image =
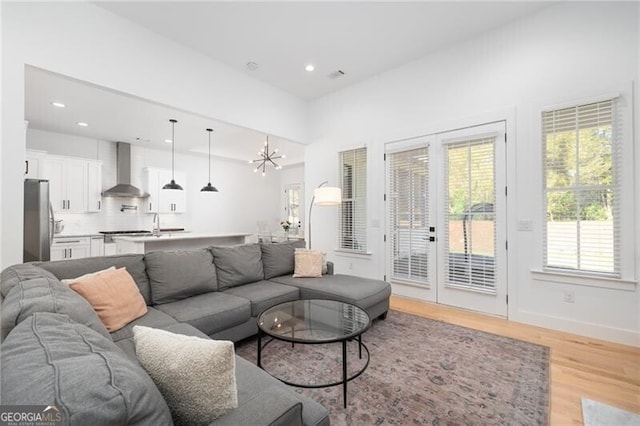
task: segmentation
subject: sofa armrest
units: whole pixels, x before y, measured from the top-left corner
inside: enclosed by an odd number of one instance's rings
[[[334,263],[331,261],[327,261],[327,275],[333,275],[334,273]]]
[[[298,425],[303,426],[302,415],[302,402],[292,393],[275,386],[271,386],[256,395],[251,399],[243,403],[226,415],[215,420],[212,424],[216,426],[259,425],[279,426]]]

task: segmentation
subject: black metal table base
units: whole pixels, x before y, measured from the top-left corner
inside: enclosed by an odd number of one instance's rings
[[[362,343],[361,334],[357,339],[359,355],[360,360],[362,357],[362,349],[365,350],[367,359],[365,365],[358,371],[351,376],[348,377],[347,366],[347,340],[342,340],[342,380],[324,384],[317,384],[313,385],[296,383],[292,382],[273,376],[285,384],[296,387],[307,388],[323,388],[342,385],[343,389],[343,396],[344,408],[347,408],[347,383],[352,380],[360,376],[368,367],[370,359],[370,354],[367,346],[363,343]],[[261,358],[263,349],[274,340],[281,340],[272,337],[263,344],[262,343],[262,332],[258,332],[257,366],[266,371],[262,365]],[[300,344],[322,344],[326,342],[303,342],[296,342]]]

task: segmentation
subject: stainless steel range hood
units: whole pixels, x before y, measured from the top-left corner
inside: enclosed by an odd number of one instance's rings
[[[103,192],[101,196],[110,197],[143,198],[148,198],[150,195],[131,184],[131,148],[130,144],[122,142],[117,142],[116,146],[117,154],[117,161],[116,165],[117,169],[117,185]]]

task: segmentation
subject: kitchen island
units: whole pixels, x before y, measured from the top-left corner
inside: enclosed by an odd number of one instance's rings
[[[175,250],[190,250],[212,246],[235,245],[245,243],[246,237],[252,235],[248,233],[237,233],[217,234],[190,232],[166,232],[157,236],[153,235],[143,236],[114,236],[113,240],[116,244],[116,254],[130,254],[132,253],[141,254],[153,251],[166,250],[170,251]]]

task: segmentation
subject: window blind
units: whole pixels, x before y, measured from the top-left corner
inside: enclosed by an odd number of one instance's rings
[[[617,177],[620,162],[615,119],[615,99],[542,112],[544,199],[544,267],[548,269],[610,274],[616,276],[620,274],[619,237],[619,200],[621,196]]]
[[[427,147],[387,154],[387,180],[388,184],[387,197],[389,228],[389,244],[391,267],[391,280],[400,281],[408,281],[413,284],[428,287],[428,261],[430,248],[429,239],[430,213],[428,208],[429,198],[429,159]]]
[[[445,223],[444,229],[445,271],[445,279],[446,285],[493,291],[495,287],[496,220],[495,209],[495,136],[447,144],[445,151],[445,199],[443,204]]]
[[[340,220],[340,232],[339,239],[340,249],[362,252],[367,251],[367,184],[367,148],[359,148],[352,150],[340,152],[342,198]]]

